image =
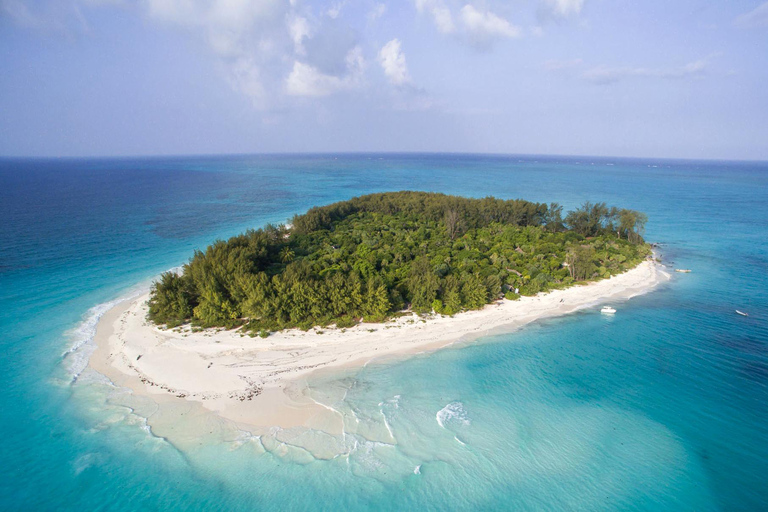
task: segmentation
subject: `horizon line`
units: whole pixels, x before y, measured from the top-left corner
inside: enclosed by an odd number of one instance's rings
[[[413,156],[423,155],[440,156],[516,157],[533,158],[587,158],[629,160],[654,160],[689,162],[720,162],[743,163],[768,163],[768,160],[737,158],[706,158],[651,156],[628,156],[577,154],[553,153],[549,154],[539,153],[468,152],[464,151],[308,151],[302,152],[278,151],[266,152],[226,153],[148,154],[128,155],[63,155],[55,156],[47,155],[41,156],[19,155],[0,155],[0,161],[7,160],[47,161],[58,160],[131,160],[202,158],[254,157],[263,156],[267,157],[282,156],[288,157],[307,156],[361,156],[370,155]]]

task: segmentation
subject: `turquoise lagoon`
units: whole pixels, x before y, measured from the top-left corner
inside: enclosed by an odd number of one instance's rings
[[[575,157],[367,154],[363,155],[290,155],[93,160],[0,160],[0,434],[2,441],[0,508],[7,510],[722,510],[767,510],[768,494],[768,164]],[[404,189],[558,202],[570,208],[590,199],[638,209],[648,213],[647,239],[661,243],[660,252],[668,266],[692,269],[649,294],[619,304],[615,318],[606,318],[593,309],[532,324],[521,330],[405,360],[373,362],[364,368],[314,377],[307,384],[312,398],[344,414],[347,434],[338,439],[315,432],[278,432],[270,439],[223,431],[214,422],[207,434],[180,444],[159,437],[145,422],[154,409],[85,368],[96,321],[115,299],[133,294],[160,272],[183,263],[197,247],[268,222],[281,222],[309,207],[372,192]],[[316,458],[318,444],[337,457]]]

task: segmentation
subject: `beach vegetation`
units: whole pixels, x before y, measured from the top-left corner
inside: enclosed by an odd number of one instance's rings
[[[394,192],[368,195],[312,209],[292,219],[290,227],[270,225],[213,244],[195,253],[180,273],[166,272],[153,284],[149,302],[149,320],[172,327],[188,322],[197,327],[242,327],[261,336],[286,328],[336,327],[344,330],[363,322],[382,322],[406,312],[453,315],[462,311],[478,309],[499,298],[516,299],[594,279],[605,278],[632,268],[651,253],[641,236],[647,219],[643,213],[588,202],[563,216],[562,206],[521,200],[473,199],[426,192]]]

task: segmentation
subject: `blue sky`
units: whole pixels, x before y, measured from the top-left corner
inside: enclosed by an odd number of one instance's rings
[[[422,151],[744,159],[768,159],[768,2],[739,0],[708,2],[688,0],[333,0],[329,2],[291,0],[0,0],[0,156],[83,156],[352,151]]]

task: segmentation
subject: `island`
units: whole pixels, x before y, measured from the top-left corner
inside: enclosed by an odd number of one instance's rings
[[[153,285],[149,305],[149,320],[172,327],[188,322],[201,327],[239,327],[262,336],[287,328],[309,329],[315,326],[351,327],[359,322],[381,322],[405,310],[423,314],[433,313],[450,315],[480,308],[499,298],[515,299],[572,285],[577,282],[610,277],[635,266],[651,252],[641,236],[646,216],[636,211],[588,203],[562,218],[562,207],[519,200],[473,199],[423,192],[399,192],[368,195],[310,210],[294,217],[290,226],[270,226],[212,244],[204,251],[198,251],[180,273],[167,272]]]
[[[561,205],[492,198],[472,199],[435,193],[404,191],[368,195],[308,210],[285,225],[263,227],[216,243],[196,253],[180,270],[163,273],[146,294],[113,308],[99,322],[91,367],[138,394],[195,403],[225,419],[251,427],[323,425],[324,430],[343,429],[343,420],[302,392],[302,379],[319,370],[354,368],[385,357],[400,357],[519,327],[537,319],[570,313],[605,301],[625,299],[644,292],[669,277],[652,258],[651,248],[642,237],[646,216],[640,212],[588,202],[564,215]]]

